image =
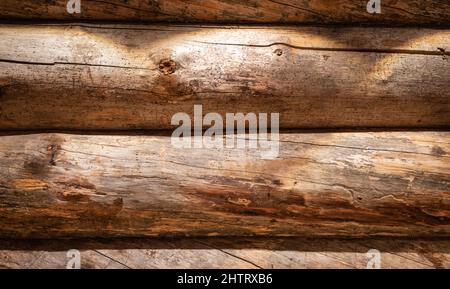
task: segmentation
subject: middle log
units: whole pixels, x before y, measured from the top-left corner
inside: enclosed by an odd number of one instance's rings
[[[180,236],[299,236],[364,237],[373,236],[450,237],[450,132],[402,132],[281,133],[278,157],[271,159],[261,159],[261,149],[240,148],[182,149],[173,147],[169,136],[132,134],[128,135],[68,134],[18,134],[14,132],[0,136],[0,237],[11,238]],[[226,139],[237,136],[226,135]]]
[[[241,27],[191,26],[149,26],[59,24],[55,25],[0,25],[0,129],[171,129],[171,117],[178,112],[192,113],[194,104],[202,104],[204,113],[217,112],[223,115],[227,112],[280,112],[280,128],[391,127],[445,127],[450,125],[450,30],[394,28]]]

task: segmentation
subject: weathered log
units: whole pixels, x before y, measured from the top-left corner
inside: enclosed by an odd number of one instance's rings
[[[206,22],[299,23],[321,23],[386,24],[403,25],[407,24],[446,25],[450,24],[450,2],[440,0],[381,0],[381,14],[369,14],[367,7],[369,0],[342,0],[338,1],[322,0],[255,0],[247,1],[225,0],[161,0],[155,1],[131,0],[127,1],[119,0],[99,1],[81,0],[80,12],[75,9],[67,9],[68,0],[55,0],[51,1],[37,0],[1,0],[0,5],[0,19],[46,19],[69,20],[102,20],[125,21],[161,21]]]
[[[307,133],[282,133],[279,157],[272,160],[261,159],[259,151],[254,149],[174,149],[168,136],[123,135],[31,134],[14,135],[8,134],[0,136],[0,237],[104,237],[127,236],[210,236],[214,235],[325,236],[359,237],[370,236],[450,236],[450,132],[361,132]]]
[[[1,25],[0,33],[0,129],[171,129],[171,117],[178,112],[192,113],[194,104],[203,104],[203,113],[212,112],[280,112],[281,128],[366,127],[445,127],[450,125],[450,71],[449,66],[450,30],[369,28],[338,28],[250,27],[244,28],[220,27],[156,26],[93,26],[51,25],[31,26]]]
[[[67,251],[76,248],[81,252],[81,269],[113,269],[122,268],[145,269],[252,269],[259,268],[280,269],[365,269],[373,257],[370,250],[379,250],[381,257],[380,268],[393,269],[450,269],[450,242],[445,239],[419,239],[373,238],[350,240],[343,239],[307,238],[269,238],[239,237],[223,238],[216,237],[212,238],[123,238],[62,240],[58,239],[30,240],[4,239],[0,240],[0,268],[58,269],[67,268]]]

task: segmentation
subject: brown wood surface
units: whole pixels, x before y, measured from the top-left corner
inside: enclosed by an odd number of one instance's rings
[[[223,115],[228,112],[279,112],[281,128],[368,127],[448,127],[450,123],[450,30],[392,28],[319,28],[269,27],[153,26],[40,25],[34,26],[0,25],[0,129],[169,129],[172,116],[178,112],[192,113],[194,104],[202,104],[204,113],[217,112]]]
[[[51,240],[0,240],[0,268],[65,269],[68,261],[67,251],[74,249],[79,250],[82,269],[102,268],[111,269],[163,269],[200,269],[207,268],[221,269],[225,268],[242,269],[301,269],[305,268],[312,269],[334,268],[343,269],[365,269],[372,256],[368,250],[378,250],[380,254],[380,267],[384,269],[399,268],[417,269],[444,268],[450,269],[450,242],[446,240],[412,240],[385,238],[381,239],[342,240],[336,239],[274,238],[227,238],[143,239],[120,239]]]
[[[368,0],[289,0],[251,0],[247,1],[223,0],[132,0],[125,1],[121,0],[98,1],[94,0],[81,0],[81,14],[68,14],[66,7],[68,0],[55,0],[51,1],[39,0],[1,0],[0,5],[0,19],[46,19],[69,20],[102,20],[125,21],[160,21],[203,22],[242,22],[265,23],[334,23],[410,25],[450,25],[450,2],[443,0],[382,0],[381,14],[371,14],[367,12],[367,7]]]
[[[171,145],[169,136],[125,135],[36,134],[6,134],[0,138],[0,237],[103,237],[136,236],[233,236],[237,235],[292,236],[336,236],[353,237],[376,236],[450,236],[450,132],[386,132],[286,133],[281,135],[281,146],[278,158],[271,160],[261,159],[260,151],[252,149],[175,149]]]

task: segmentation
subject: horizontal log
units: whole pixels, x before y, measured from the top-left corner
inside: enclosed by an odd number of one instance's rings
[[[175,236],[233,236],[238,235],[366,237],[371,236],[450,236],[450,132],[356,132],[312,133],[282,133],[279,156],[273,160],[261,159],[258,149],[174,149],[169,136],[72,134],[7,134],[0,137],[0,237],[84,237]]]
[[[321,23],[388,24],[404,25],[409,24],[450,25],[450,2],[440,0],[385,0],[381,1],[381,14],[368,14],[367,5],[370,0],[342,0],[338,1],[320,0],[307,1],[303,0],[282,0],[278,1],[266,0],[239,1],[231,0],[165,0],[151,1],[137,0],[81,1],[80,13],[68,13],[67,6],[68,0],[55,0],[51,1],[41,0],[1,0],[0,5],[0,19],[42,19],[75,20],[145,21],[217,22],[288,23]]]
[[[81,253],[81,269],[113,269],[122,268],[145,269],[255,269],[259,268],[276,269],[366,269],[368,261],[373,260],[373,249],[379,250],[381,259],[381,268],[392,269],[450,269],[450,244],[448,240],[377,238],[350,240],[341,239],[283,238],[264,238],[244,237],[220,238],[132,238],[62,240],[57,239],[35,240],[20,240],[6,239],[0,240],[0,267],[15,269],[25,268],[36,269],[62,269],[67,267],[67,251],[71,248],[77,248]]]
[[[178,112],[192,113],[194,104],[202,104],[204,113],[217,112],[223,115],[228,112],[279,112],[281,128],[368,127],[448,127],[450,123],[450,71],[449,66],[450,30],[390,28],[339,28],[251,27],[243,28],[202,26],[45,25],[33,26],[0,25],[0,129],[171,129],[171,117]]]

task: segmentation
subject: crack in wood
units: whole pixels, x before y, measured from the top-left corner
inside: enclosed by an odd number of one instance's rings
[[[98,64],[82,63],[72,62],[40,62],[26,61],[20,60],[4,59],[0,59],[0,62],[17,64],[32,65],[52,66],[61,65],[85,66],[94,67],[103,67],[112,68],[140,70],[156,70],[157,68],[134,67],[130,66],[120,66],[116,65]]]
[[[237,259],[245,262],[259,269],[263,269],[264,268],[255,263],[242,257],[236,255],[231,253],[224,249],[219,248],[210,244],[198,240],[194,240],[194,242],[201,244],[209,248],[211,248],[219,251],[225,254]]]
[[[300,50],[320,51],[337,52],[348,52],[363,53],[398,54],[425,55],[435,56],[450,55],[450,52],[442,51],[436,50],[438,51],[419,50],[397,49],[385,49],[363,48],[341,48],[337,47],[333,48],[321,47],[315,47],[299,46],[287,43],[281,42],[275,42],[268,44],[251,44],[235,43],[213,42],[192,40],[190,42],[212,45],[233,46],[261,48],[273,47],[278,45]]]
[[[115,258],[108,256],[110,255],[105,254],[100,251],[95,249],[95,250],[92,251],[106,258],[123,266],[128,269],[133,269],[130,267],[124,263],[116,259],[113,259]]]
[[[333,18],[332,16],[323,14],[310,9],[304,8],[294,5],[277,1],[271,0],[267,0],[270,2],[284,6],[290,7],[298,10],[313,14],[318,16],[332,19]]]

